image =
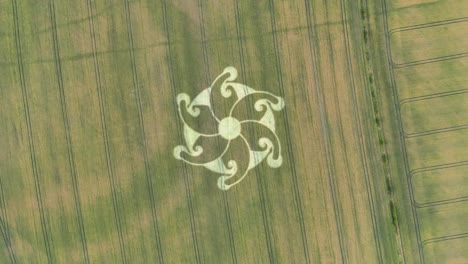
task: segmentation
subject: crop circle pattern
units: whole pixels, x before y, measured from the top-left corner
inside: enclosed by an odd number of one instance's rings
[[[176,146],[172,152],[175,158],[194,166],[201,166],[213,172],[220,174],[217,181],[217,186],[222,190],[227,190],[239,183],[245,178],[248,172],[265,160],[268,166],[275,169],[282,165],[281,145],[276,130],[274,113],[280,111],[284,108],[284,99],[269,92],[259,91],[242,84],[233,82],[237,77],[237,70],[233,67],[227,67],[215,80],[211,87],[205,89],[191,101],[189,94],[181,93],[177,95],[178,112],[183,124],[183,128],[185,144]],[[209,125],[200,124],[202,118],[207,119],[204,115],[208,115],[215,125],[213,130],[205,131]],[[206,146],[211,147],[222,142],[224,149],[218,153],[204,151]],[[228,106],[229,111],[220,111],[219,109],[227,104],[225,101],[230,99],[232,103]],[[241,112],[251,114],[243,118]],[[246,151],[240,154],[235,148]],[[246,162],[239,162],[242,158]],[[242,107],[246,105],[252,107]]]

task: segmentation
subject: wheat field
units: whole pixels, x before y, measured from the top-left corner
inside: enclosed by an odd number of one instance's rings
[[[466,8],[454,8],[443,17],[436,9],[462,5],[462,1],[450,0],[432,4],[421,0],[405,1],[367,0],[357,1],[335,0],[276,1],[210,0],[32,1],[0,0],[0,263],[462,263],[466,258],[466,187],[466,137],[465,54]],[[227,168],[213,162],[220,153],[233,162],[226,165],[246,172],[229,190],[220,190],[219,173],[229,174]],[[223,79],[252,87],[236,93],[251,94],[238,104],[224,94],[218,81]],[[193,140],[192,163],[175,150]],[[232,114],[238,118],[226,125],[219,117]],[[285,105],[261,99],[264,95]],[[190,108],[189,100],[200,104]]]

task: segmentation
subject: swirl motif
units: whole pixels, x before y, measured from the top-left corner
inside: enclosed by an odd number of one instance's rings
[[[241,182],[250,171],[266,159],[267,164],[274,169],[282,166],[281,146],[276,132],[274,112],[284,109],[284,99],[267,92],[255,90],[245,85],[233,82],[237,77],[237,70],[233,67],[227,67],[215,80],[210,87],[205,89],[191,101],[189,94],[181,93],[177,96],[178,110],[183,126],[185,145],[177,145],[172,152],[175,158],[195,166],[200,166],[222,175],[218,178],[217,185],[221,190],[227,190]],[[242,148],[248,155],[239,156],[243,159],[248,156],[248,161],[240,162],[227,156],[236,156]],[[247,112],[243,104],[250,105],[253,101],[253,111],[246,117],[242,117]],[[223,151],[214,157],[212,152],[219,151],[220,141],[224,146]],[[211,122],[199,121],[203,116],[208,116]],[[213,151],[209,152],[205,148],[211,148],[215,145],[219,147]],[[257,137],[262,133],[270,134]],[[233,152],[230,148],[235,148]]]

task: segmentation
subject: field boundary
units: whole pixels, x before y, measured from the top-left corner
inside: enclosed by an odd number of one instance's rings
[[[357,133],[361,144],[359,145],[360,159],[365,178],[368,205],[370,209],[372,226],[373,236],[374,237],[377,256],[379,263],[383,263],[380,238],[377,234],[378,232],[377,227],[377,223],[374,205],[374,198],[372,192],[372,187],[369,175],[368,158],[366,150],[363,146],[365,146],[365,142],[363,136],[361,121],[362,120],[358,110],[355,80],[352,73],[353,65],[351,61],[351,55],[348,30],[348,21],[346,13],[346,9],[345,0],[340,0],[341,5],[342,25],[344,33],[344,40],[346,48],[347,66],[347,72],[352,89],[353,108],[354,108],[353,114],[357,125]],[[365,1],[366,13],[366,23],[365,27],[369,29],[368,10],[368,0]],[[364,56],[366,50],[362,50],[361,59],[367,64],[366,58]],[[362,83],[370,90],[370,85],[365,78]],[[367,103],[369,102],[364,99]]]
[[[390,39],[391,35],[399,31],[405,31],[442,25],[460,23],[468,21],[467,17],[429,23],[406,27],[399,28],[388,31],[388,20],[386,10],[386,0],[382,0],[382,7],[384,22],[387,56],[389,62],[391,82],[396,114],[398,121],[398,125],[400,132],[400,141],[404,158],[405,168],[408,185],[408,191],[410,196],[416,233],[420,262],[424,264],[424,244],[426,240],[422,241],[417,210],[421,208],[446,204],[464,201],[468,199],[464,197],[455,199],[448,199],[445,201],[420,204],[416,202],[414,195],[414,190],[412,180],[414,174],[424,171],[429,171],[435,169],[453,166],[456,164],[468,164],[468,161],[456,162],[447,164],[431,166],[423,168],[414,169],[410,170],[407,152],[406,139],[408,138],[446,132],[468,128],[468,124],[447,128],[438,129],[410,134],[405,133],[403,126],[401,110],[401,106],[406,103],[413,101],[422,100],[456,94],[464,93],[466,89],[445,92],[405,99],[400,102],[396,82],[394,69],[447,60],[456,59],[468,56],[468,52],[444,56],[400,64],[395,63],[391,54],[391,44]],[[460,235],[447,236],[450,237],[456,237]]]
[[[425,263],[424,256],[422,248],[421,234],[418,217],[416,209],[414,205],[415,201],[412,185],[411,177],[409,177],[410,171],[406,143],[404,135],[402,118],[400,107],[399,95],[397,90],[394,69],[394,64],[392,60],[391,49],[390,45],[391,45],[388,26],[387,7],[387,0],[381,0],[382,8],[382,12],[383,20],[386,55],[388,63],[392,94],[394,109],[397,120],[397,124],[399,132],[399,138],[401,149],[403,156],[404,167],[405,171],[408,188],[409,197],[411,202],[411,208],[413,220],[413,227],[415,228],[418,253],[420,263]]]

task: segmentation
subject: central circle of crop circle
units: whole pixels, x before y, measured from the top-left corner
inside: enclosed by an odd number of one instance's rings
[[[240,134],[241,130],[241,126],[240,122],[236,119],[232,117],[226,117],[219,122],[218,129],[220,136],[228,140],[231,140],[237,138]]]

